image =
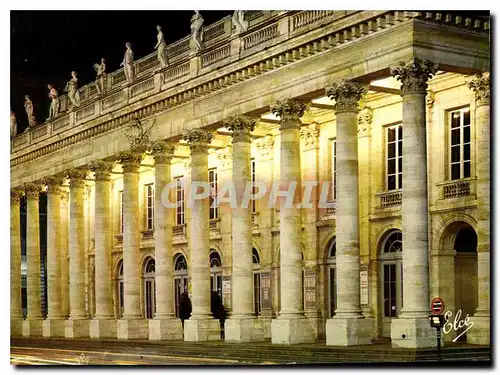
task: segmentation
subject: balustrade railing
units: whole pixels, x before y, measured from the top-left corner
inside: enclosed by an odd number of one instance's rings
[[[380,200],[380,207],[383,208],[393,207],[398,206],[402,204],[402,193],[401,189],[396,191],[391,191],[378,194],[377,195],[379,196]]]
[[[189,51],[190,49],[190,37],[188,36],[168,46],[167,47],[167,56],[170,58],[181,54]]]
[[[267,41],[273,39],[279,35],[278,23],[276,23],[269,26],[251,34],[243,38],[243,50],[245,51],[251,48]]]
[[[461,180],[457,181],[453,181],[443,184],[443,198],[446,199],[463,197],[467,196],[472,195],[472,189],[471,185],[472,181],[470,180]]]
[[[131,87],[131,97],[135,97],[136,96],[154,89],[154,77],[151,77]]]
[[[303,11],[293,16],[292,21],[292,31],[296,30],[333,15],[336,12],[332,10],[312,10],[310,11]]]
[[[202,67],[206,67],[214,63],[229,57],[230,53],[230,45],[228,44],[220,48],[219,48],[206,54],[202,55],[201,60],[201,65]]]
[[[81,109],[76,112],[76,120],[78,121],[93,115],[95,112],[95,106],[93,102],[92,104],[88,105],[88,106]]]
[[[227,17],[210,25],[205,28],[204,33],[204,41],[208,41],[212,39],[214,39],[224,34],[225,30],[225,28],[224,28]]]
[[[185,232],[186,225],[184,224],[180,225],[176,225],[172,227],[174,237],[185,237],[186,233]]]

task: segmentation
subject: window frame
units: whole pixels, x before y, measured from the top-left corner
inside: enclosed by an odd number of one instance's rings
[[[178,176],[173,178],[177,182],[176,187],[176,191],[175,195],[176,205],[175,218],[176,216],[176,225],[185,225],[185,191],[184,176]],[[181,197],[181,199],[178,198]]]
[[[473,155],[474,151],[473,146],[473,119],[471,106],[468,104],[460,107],[447,110],[446,123],[447,121],[447,156],[448,154],[447,163],[447,176],[449,181],[457,181],[470,178],[474,175],[473,166]],[[456,146],[452,144],[453,138],[452,133],[454,128],[452,128],[453,114],[458,112],[460,113],[459,138],[459,142]],[[458,145],[460,150],[459,161],[454,163],[452,160],[453,156],[452,149],[457,146]],[[457,164],[460,166],[460,174],[459,178],[453,178],[453,165]],[[469,130],[469,142],[464,142],[464,129],[468,126]],[[464,147],[468,144],[469,148],[469,160],[464,160]],[[469,124],[464,126],[464,114],[468,109],[469,115]],[[465,176],[464,170],[464,166],[467,161],[470,165],[469,170],[469,176]]]
[[[155,188],[154,183],[144,184],[145,192],[145,211],[146,226],[146,230],[155,230],[155,224]]]
[[[208,171],[208,182],[210,187],[209,202],[209,220],[215,220],[219,218],[219,211],[218,206],[212,207],[217,198],[218,190],[218,173],[217,168],[210,168]]]
[[[403,172],[403,167],[402,163],[404,162],[403,157],[403,134],[399,140],[400,133],[399,128],[401,129],[401,134],[403,131],[403,125],[402,121],[393,123],[383,126],[384,130],[384,186],[386,192],[402,190]],[[391,189],[389,187],[389,163],[390,159],[395,159],[395,171],[390,175],[395,177],[395,187]],[[389,147],[390,143],[395,143],[395,156],[389,159]],[[396,129],[394,141],[389,142],[389,130]],[[401,159],[401,169],[399,163],[399,159]],[[399,180],[399,176],[401,176],[401,183]]]

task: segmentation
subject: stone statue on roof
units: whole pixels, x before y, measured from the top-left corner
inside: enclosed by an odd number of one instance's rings
[[[104,58],[101,58],[101,60],[100,64],[94,64],[93,67],[97,74],[95,82],[95,84],[97,91],[98,95],[102,95],[105,93],[106,83],[106,63]]]
[[[33,104],[29,96],[30,95],[25,95],[24,106],[28,119],[28,126],[25,131],[37,125],[36,120],[34,114],[34,109]]]
[[[194,15],[192,16],[191,21],[191,37],[194,43],[195,51],[196,53],[200,52],[203,48],[203,28],[204,20],[199,11],[196,10]]]
[[[120,66],[124,66],[124,71],[127,83],[132,83],[135,79],[134,60],[134,56],[133,52],[131,48],[131,43],[127,42],[126,45],[126,50],[124,56],[124,58]]]
[[[71,77],[72,77],[66,84],[64,91],[68,93],[68,97],[71,106],[70,109],[71,110],[76,107],[80,106],[80,96],[79,94],[77,82],[78,82],[77,73],[74,71],[71,72]]]
[[[11,110],[10,117],[10,131],[11,137],[15,137],[17,132],[17,124],[16,117],[15,113]]]
[[[49,110],[49,115],[48,119],[51,119],[55,117],[59,114],[59,105],[60,105],[58,93],[54,86],[52,84],[48,84],[48,86],[47,86],[49,90],[48,96],[51,100],[51,102]]]
[[[235,27],[238,34],[242,32],[246,32],[248,29],[249,23],[245,19],[245,11],[241,10],[235,10],[233,14],[232,19],[233,24]]]
[[[167,49],[167,45],[165,41],[164,35],[162,31],[162,27],[158,24],[156,27],[158,31],[157,39],[157,43],[154,48],[157,50],[158,58],[160,62],[160,69],[164,69],[168,66]]]

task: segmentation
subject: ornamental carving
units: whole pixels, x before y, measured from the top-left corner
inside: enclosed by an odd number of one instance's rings
[[[208,147],[211,142],[213,138],[213,133],[199,128],[197,128],[184,132],[181,137],[190,144],[191,152],[208,152]]]
[[[250,118],[246,116],[232,116],[227,119],[223,121],[223,125],[229,130],[233,132],[232,136],[235,142],[251,142],[251,133],[255,128],[255,120]]]
[[[401,60],[396,68],[391,69],[391,75],[401,81],[402,87],[401,87],[403,95],[409,93],[416,92],[425,93],[428,85],[427,84],[428,80],[437,72],[437,65],[427,60],[422,61],[415,57],[406,63]]]
[[[256,148],[260,158],[263,159],[269,158],[273,156],[274,142],[274,138],[271,136],[265,136],[254,141],[255,143]]]
[[[59,194],[61,189],[61,186],[64,182],[64,178],[60,176],[50,176],[43,178],[42,183],[42,184],[47,186],[47,191],[48,193],[52,193]]]
[[[232,153],[232,149],[231,147],[227,147],[225,148],[217,151],[217,158],[221,167],[221,169],[227,169],[231,167],[232,165],[233,157]]]
[[[303,125],[300,129],[300,138],[304,141],[304,145],[306,149],[310,149],[313,148],[317,146],[317,142],[319,135],[319,125],[315,122],[309,125]]]
[[[473,90],[475,94],[475,98],[478,103],[485,104],[489,104],[490,100],[490,76],[489,72],[486,72],[482,74],[476,74],[473,79],[469,82],[468,87]]]
[[[125,135],[127,138],[129,143],[130,149],[140,152],[144,152],[146,150],[151,147],[151,143],[152,135],[157,129],[156,120],[151,121],[149,125],[144,123],[139,120],[139,118],[135,118],[134,120],[130,122],[130,123],[125,131]]]
[[[174,156],[176,149],[177,151],[178,144],[169,142],[162,140],[160,140],[153,143],[151,147],[151,150],[154,156],[155,164],[169,164]]]
[[[362,96],[367,90],[366,87],[360,85],[354,82],[347,80],[340,80],[325,89],[326,95],[332,99],[336,100],[335,109],[336,112],[341,111],[358,111],[358,103]]]
[[[270,106],[270,109],[273,114],[280,117],[280,130],[288,128],[299,128],[301,124],[300,118],[304,115],[306,109],[306,105],[298,100],[290,99],[286,99],[282,101],[278,101],[275,105]]]
[[[110,175],[113,167],[113,163],[111,162],[106,161],[102,160],[96,160],[91,163],[90,168],[94,173],[95,180],[98,181],[109,181],[110,179]]]
[[[39,199],[38,198],[39,194],[41,190],[41,185],[37,183],[30,183],[32,182],[23,184],[22,188],[24,191],[28,199],[33,198]]]
[[[15,188],[10,190],[11,204],[19,204],[20,200],[21,196],[22,198],[23,193],[22,189],[18,188]]]
[[[357,118],[358,130],[358,135],[363,136],[363,135],[367,135],[369,132],[372,121],[373,116],[373,112],[372,108],[368,107],[364,107],[358,114]]]
[[[189,158],[185,159],[184,159],[183,163],[185,172],[185,175],[190,175],[191,171],[191,159]]]
[[[131,172],[137,172],[141,162],[143,158],[143,153],[135,151],[122,151],[118,153],[118,161],[122,164],[122,168],[124,173]]]
[[[433,91],[429,90],[427,92],[426,99],[426,103],[427,107],[432,108],[433,105],[435,100],[435,93]]]
[[[87,171],[82,169],[74,168],[75,169],[70,169],[66,171],[66,175],[70,180],[70,187],[82,187],[84,186],[84,182],[87,176]]]

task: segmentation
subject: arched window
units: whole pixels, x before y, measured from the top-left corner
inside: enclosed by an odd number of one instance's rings
[[[403,283],[402,250],[403,250],[402,231],[395,229],[388,232],[382,241],[380,257],[381,263],[381,275],[380,279],[382,283],[381,288],[381,292],[383,310],[382,323],[382,336],[386,337],[390,337],[390,328],[391,320],[398,317],[403,303]]]
[[[181,297],[183,293],[188,292],[188,284],[189,280],[188,275],[188,265],[186,259],[183,255],[179,253],[174,256],[173,265],[174,263],[174,277],[175,299],[175,312],[177,317],[179,317],[179,313]]]
[[[252,248],[253,272],[254,280],[254,291],[253,295],[254,303],[254,312],[255,316],[260,316],[262,311],[261,300],[261,293],[260,262],[260,258],[257,249]]]
[[[210,249],[210,253],[209,257],[211,277],[211,291],[216,291],[219,295],[223,301],[222,284],[222,268],[221,270],[222,263],[220,255],[215,249]]]
[[[326,246],[326,263],[327,267],[328,289],[328,305],[329,317],[333,317],[337,306],[336,273],[336,238],[334,235],[328,242]]]
[[[123,260],[119,260],[117,267],[116,278],[116,283],[117,287],[116,294],[117,307],[116,312],[117,318],[121,318],[123,316],[124,310],[124,290],[123,267]]]
[[[152,319],[154,316],[156,308],[155,307],[155,261],[152,257],[148,257],[145,261],[143,270],[144,286],[144,315],[146,319]]]

